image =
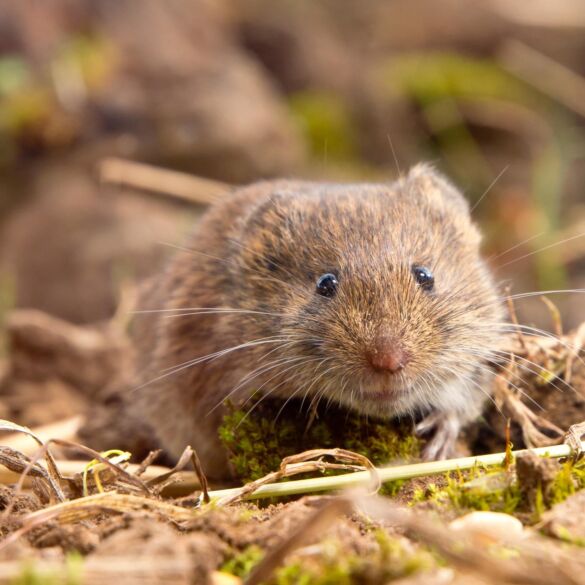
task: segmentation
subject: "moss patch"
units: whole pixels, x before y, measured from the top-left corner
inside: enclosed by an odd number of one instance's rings
[[[223,566],[219,569],[222,571],[234,575],[243,579],[248,576],[256,564],[258,564],[262,559],[264,555],[264,551],[259,546],[251,545],[225,562]]]
[[[291,401],[283,407],[282,402],[274,400],[259,400],[253,405],[247,405],[245,412],[229,404],[229,411],[220,428],[220,438],[230,454],[230,460],[237,476],[243,482],[255,480],[270,472],[278,469],[283,458],[312,448],[344,448],[366,456],[377,466],[396,461],[410,461],[419,456],[421,442],[413,434],[411,424],[406,422],[386,421],[375,421],[358,414],[335,408],[320,409],[312,424],[308,427],[308,416],[298,414],[306,412],[300,403]]]
[[[334,160],[340,161],[353,160],[357,158],[355,130],[352,123],[351,114],[346,104],[340,96],[325,92],[311,90],[296,93],[288,99],[292,113],[299,121],[312,154],[315,158],[329,157]]]
[[[425,489],[415,490],[411,503],[430,501],[449,506],[461,512],[472,510],[500,512],[518,516],[526,523],[531,524],[539,521],[543,512],[585,487],[585,463],[566,462],[559,467],[546,482],[536,475],[528,480],[524,474],[517,474],[516,466],[506,469],[502,467],[486,469],[479,467],[468,471],[446,474],[446,485],[440,488],[432,483],[427,485]],[[557,461],[544,459],[540,463],[556,462]]]
[[[436,567],[436,561],[430,553],[422,548],[415,548],[405,541],[397,538],[391,537],[383,530],[376,530],[371,551],[364,555],[344,553],[341,544],[334,540],[325,540],[319,546],[319,554],[298,558],[293,553],[290,560],[283,566],[277,569],[268,583],[272,585],[350,585],[354,583],[382,583],[406,577],[422,571],[429,571]],[[263,556],[261,549],[252,545],[226,563],[221,570],[238,576],[245,579]]]

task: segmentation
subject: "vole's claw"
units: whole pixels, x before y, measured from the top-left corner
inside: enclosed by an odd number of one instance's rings
[[[439,415],[440,413],[435,412],[428,415],[418,423],[415,427],[415,434],[420,437],[425,435],[434,429],[437,425],[439,421],[440,416]]]
[[[574,461],[576,461],[584,455],[581,438],[585,435],[585,422],[581,422],[570,426],[563,439],[563,443],[569,446],[571,450],[571,456]]]
[[[422,452],[422,458],[427,461],[446,459],[452,455],[461,425],[458,417],[451,413],[446,413],[437,411],[430,414],[415,426],[415,432],[417,436],[425,435],[433,431],[432,437],[426,443]]]

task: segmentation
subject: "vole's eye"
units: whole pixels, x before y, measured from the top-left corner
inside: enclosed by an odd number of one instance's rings
[[[331,297],[335,295],[337,288],[339,283],[337,278],[334,274],[330,273],[326,273],[319,277],[316,284],[316,292],[320,295],[327,297]]]
[[[416,266],[416,265],[412,267],[412,272],[417,282],[423,289],[427,291],[431,291],[434,287],[434,277],[432,273],[428,268],[421,266]]]

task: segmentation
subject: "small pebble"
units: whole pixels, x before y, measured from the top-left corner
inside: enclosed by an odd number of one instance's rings
[[[465,532],[484,541],[486,540],[495,543],[514,540],[524,537],[524,528],[521,522],[513,516],[507,514],[485,511],[475,511],[456,519],[449,524],[450,530],[457,532]]]

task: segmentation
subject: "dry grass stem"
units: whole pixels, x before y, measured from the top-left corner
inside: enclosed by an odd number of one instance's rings
[[[208,205],[217,202],[231,191],[231,186],[221,182],[194,176],[189,174],[159,168],[149,165],[116,158],[108,158],[103,160],[99,168],[99,175],[102,182],[120,185],[142,190],[151,191],[174,198],[187,203]]]
[[[585,117],[585,79],[565,66],[540,52],[519,41],[507,41],[500,53],[500,58],[504,66],[512,73],[538,89],[546,95],[581,116]]]
[[[225,496],[219,498],[216,504],[220,506],[226,506],[246,499],[249,495],[257,492],[259,488],[284,478],[304,473],[329,470],[350,470],[357,471],[365,469],[369,470],[370,483],[375,485],[375,492],[380,487],[381,483],[375,466],[365,457],[353,452],[337,448],[339,449],[316,449],[300,453],[283,459],[279,470],[268,474],[261,478],[233,490],[228,490]],[[324,457],[331,457],[344,463],[333,463],[323,460]]]

